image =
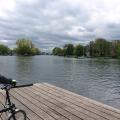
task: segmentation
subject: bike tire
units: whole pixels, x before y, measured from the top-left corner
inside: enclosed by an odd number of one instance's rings
[[[9,116],[8,120],[27,120],[26,114],[25,111],[21,110],[15,110],[15,112]]]

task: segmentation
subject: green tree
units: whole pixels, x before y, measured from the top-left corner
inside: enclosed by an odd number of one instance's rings
[[[117,57],[120,58],[120,43],[117,47]]]
[[[10,50],[6,45],[0,44],[0,55],[8,55]]]
[[[40,48],[31,48],[31,54],[34,55],[40,55],[41,53],[42,52],[38,49]]]
[[[94,41],[90,41],[89,48],[89,50],[90,56],[94,57],[95,55],[95,45]]]
[[[63,50],[61,48],[57,47],[55,47],[52,51],[53,55],[55,55],[62,56],[63,54]]]
[[[31,40],[25,39],[19,39],[19,41],[18,39],[16,43],[17,47],[15,50],[17,54],[22,55],[35,55],[41,52],[40,51],[39,49],[34,47],[34,45]]]
[[[93,44],[94,48],[93,52],[94,50],[94,56],[101,57],[111,56],[110,55],[110,43],[106,40],[102,38],[98,38],[97,40],[96,38],[94,45]]]
[[[67,56],[72,56],[74,51],[74,45],[72,44],[65,44],[64,49],[64,55]]]
[[[111,44],[111,54],[112,58],[116,58],[120,56],[120,40],[113,40]]]
[[[85,55],[84,54],[84,47],[82,45],[78,44],[79,45],[75,46],[74,51],[74,55],[78,57],[81,56]]]
[[[34,48],[34,45],[31,40],[27,39],[18,39],[16,43],[17,47],[19,48],[26,47],[26,46],[30,48]]]

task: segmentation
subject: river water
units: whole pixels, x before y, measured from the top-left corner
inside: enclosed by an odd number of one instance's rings
[[[76,93],[96,100],[109,105],[120,109],[120,62],[119,60],[111,59],[94,59],[86,58],[82,59],[70,58],[59,57],[51,56],[38,56],[28,57],[8,56],[0,56],[0,74],[4,75],[8,77],[13,78],[17,80],[19,84],[32,83],[42,82],[46,82],[63,88],[72,91]]]

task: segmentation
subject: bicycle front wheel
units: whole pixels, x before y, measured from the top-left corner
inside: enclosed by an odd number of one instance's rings
[[[9,116],[8,120],[26,120],[26,113],[22,110],[16,110],[14,113]]]

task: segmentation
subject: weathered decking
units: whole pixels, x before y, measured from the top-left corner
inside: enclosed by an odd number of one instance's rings
[[[45,83],[40,83],[42,84],[35,84],[34,86],[23,88],[15,89],[11,90],[11,97],[12,101],[16,104],[17,107],[22,109],[26,111],[27,115],[27,118],[30,120],[120,120],[120,110],[116,109],[101,103],[95,101],[90,99],[76,94],[49,84]],[[4,102],[5,100],[5,96],[4,98],[5,93],[4,92],[0,92],[0,109]],[[6,114],[3,114],[1,119],[4,120],[6,120],[5,115]]]

